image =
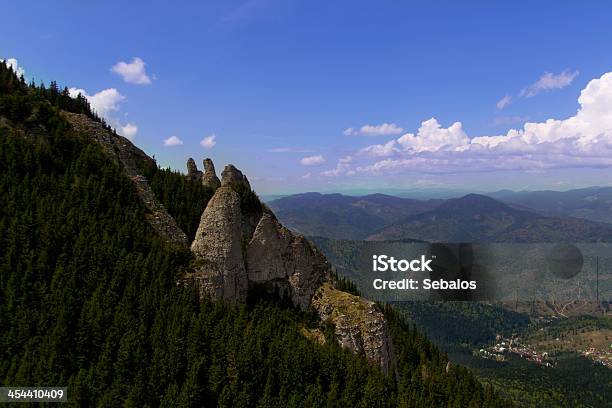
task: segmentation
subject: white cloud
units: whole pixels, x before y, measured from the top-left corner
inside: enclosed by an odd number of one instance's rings
[[[146,72],[146,63],[140,58],[134,57],[130,63],[128,63],[121,61],[115,64],[110,70],[123,78],[124,82],[133,84],[146,85],[151,84],[151,79]]]
[[[120,103],[125,100],[125,96],[120,93],[114,88],[109,88],[96,93],[93,95],[89,95],[84,89],[70,88],[69,93],[71,97],[76,98],[79,93],[83,95],[87,99],[90,104],[92,109],[100,116],[108,120],[109,118],[109,114],[114,111],[118,111],[120,107]]]
[[[15,72],[18,77],[25,76],[25,70],[21,67],[20,67],[17,59],[13,58],[10,58],[6,59],[0,59],[1,62],[5,62],[7,66],[11,68]]]
[[[80,94],[87,99],[93,111],[106,120],[107,123],[117,131],[117,133],[127,138],[132,141],[134,140],[138,131],[138,127],[132,123],[122,124],[120,120],[113,114],[120,110],[120,104],[127,98],[114,88],[109,88],[98,92],[92,95],[88,94],[86,90],[78,88],[69,88],[69,96],[76,98]]]
[[[421,125],[416,135],[412,133],[407,133],[399,138],[397,142],[404,147],[405,150],[410,150],[416,152],[446,150],[454,149],[464,145],[469,142],[469,138],[463,130],[461,122],[456,122],[447,128],[443,128],[434,117],[421,123]]]
[[[164,146],[169,147],[181,145],[183,145],[183,142],[179,137],[175,136],[170,136],[170,137],[164,140]]]
[[[134,124],[130,123],[126,123],[128,124],[121,126],[119,130],[118,130],[121,135],[132,141],[135,139],[136,135],[138,132],[138,127]]]
[[[310,173],[307,173],[302,176],[301,175],[301,179],[306,180],[310,179],[312,176],[313,175],[309,172]]]
[[[300,163],[305,166],[312,166],[319,165],[325,163],[325,158],[321,155],[314,155],[316,156],[311,156],[305,157],[300,160]]]
[[[542,75],[539,80],[522,90],[520,96],[528,98],[535,96],[542,92],[550,90],[563,88],[571,84],[575,77],[579,74],[579,70],[573,71],[566,70],[558,74],[555,74],[547,72]]]
[[[463,129],[461,122],[456,122],[444,129],[435,118],[424,121],[416,133],[408,133],[385,144],[373,145],[360,150],[364,154],[356,156],[360,159],[359,165],[339,161],[337,167],[322,173],[328,175],[348,174],[349,170],[358,173],[381,174],[405,172],[434,173],[451,173],[505,170],[537,171],[558,168],[612,168],[612,71],[592,80],[582,90],[578,100],[579,107],[575,115],[564,119],[551,119],[541,122],[526,122],[521,128],[511,129],[506,134],[469,137]],[[378,157],[385,159],[368,163],[368,157]]]
[[[200,141],[200,145],[206,149],[210,149],[214,147],[216,144],[216,136],[215,134],[211,134]]]
[[[321,174],[325,176],[338,176],[344,174],[350,171],[351,164],[353,161],[353,157],[349,155],[346,156],[339,159],[335,168],[330,170],[324,171]]]
[[[397,144],[396,140],[392,140],[384,144],[372,145],[362,149],[357,154],[363,155],[367,155],[373,157],[387,157],[392,155],[398,151]]]
[[[507,95],[506,95],[498,101],[496,105],[498,110],[502,110],[512,102],[512,100],[511,96]]]
[[[360,135],[367,136],[390,135],[395,135],[400,134],[405,130],[393,123],[384,123],[379,125],[370,125],[368,124],[364,125],[357,130],[353,128],[348,128],[343,131],[343,134],[349,136],[356,136]]]
[[[557,75],[546,71],[536,82],[522,89],[518,95],[514,99],[511,95],[506,95],[497,102],[496,106],[499,111],[510,105],[515,99],[528,98],[533,97],[541,93],[555,89],[560,89],[570,85],[574,79],[578,76],[579,72],[578,70],[573,71],[565,70]]]

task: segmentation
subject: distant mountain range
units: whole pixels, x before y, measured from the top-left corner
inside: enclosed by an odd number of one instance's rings
[[[523,191],[515,192],[507,190],[503,190],[488,194],[491,197],[504,202],[512,206],[516,206],[531,209],[543,215],[557,217],[572,217],[588,219],[592,221],[612,223],[612,187],[591,187],[560,192],[556,191]]]
[[[546,191],[536,192],[521,192],[501,191],[487,195],[469,194],[459,198],[423,200],[409,199],[380,194],[355,197],[338,194],[305,193],[282,198],[269,203],[281,221],[296,231],[309,236],[320,236],[337,239],[376,240],[416,239],[429,241],[460,242],[612,242],[612,225],[601,221],[612,220],[612,188],[592,188],[563,192]]]
[[[438,206],[444,200],[433,200],[423,201],[380,194],[375,194],[358,197],[337,194],[303,193],[281,198],[268,203],[279,219],[290,228],[308,236],[321,236],[338,239],[364,239],[374,232],[406,217],[425,212]]]
[[[428,241],[449,242],[585,242],[612,241],[612,225],[575,218],[546,217],[533,212],[513,208],[490,197],[474,194],[470,194],[460,198],[447,200],[435,209],[408,217],[392,224],[369,236],[368,240],[392,240],[410,238]]]

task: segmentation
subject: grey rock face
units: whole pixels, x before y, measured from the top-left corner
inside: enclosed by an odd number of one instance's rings
[[[194,269],[194,280],[201,294],[205,293],[213,297],[245,302],[248,288],[248,281],[242,251],[243,236],[241,227],[242,223],[242,218],[239,195],[230,187],[220,187],[209,202],[202,216],[201,221],[191,248],[197,259],[197,265]]]
[[[370,363],[380,366],[383,372],[388,373],[393,369],[393,347],[387,323],[383,314],[376,306],[374,302],[337,290],[330,283],[325,283],[317,291],[312,300],[312,306],[318,313],[321,320],[330,322],[334,324],[336,337],[341,345],[356,353],[363,353]]]
[[[196,287],[200,294],[233,301],[245,301],[249,287],[258,284],[278,291],[289,296],[294,304],[304,310],[312,307],[319,315],[322,321],[331,321],[335,326],[336,336],[340,344],[356,353],[363,353],[372,364],[379,365],[385,373],[392,369],[393,349],[386,320],[373,302],[335,289],[331,281],[331,266],[321,252],[301,235],[295,234],[280,224],[272,212],[264,205],[245,208],[241,200],[245,197],[252,200],[249,183],[245,176],[231,164],[223,170],[221,183],[203,213],[195,239],[191,246],[196,262],[192,272],[184,279]],[[250,189],[246,194],[244,188]]]
[[[202,172],[198,170],[197,166],[193,158],[189,158],[187,162],[187,177],[192,180],[199,180],[202,176]]]
[[[271,282],[282,290],[288,290],[294,304],[305,310],[308,306],[315,291],[322,283],[330,278],[331,268],[324,256],[302,236],[295,235],[281,225],[271,213],[265,212],[259,221],[247,248],[247,270],[250,281],[259,283],[264,282]]]
[[[224,169],[221,176],[221,185],[224,186],[244,184],[249,191],[251,188],[247,178],[243,173],[231,164],[227,164]]]
[[[204,172],[202,176],[202,184],[214,190],[215,190],[222,184],[216,174],[214,164],[210,158],[203,159]]]

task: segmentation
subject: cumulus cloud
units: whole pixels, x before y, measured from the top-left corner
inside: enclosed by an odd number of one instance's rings
[[[25,70],[19,64],[17,59],[13,58],[9,58],[5,59],[0,59],[0,61],[5,63],[8,67],[12,68],[13,72],[15,72],[18,77],[25,76]]]
[[[130,63],[122,61],[115,64],[110,70],[123,78],[124,82],[134,84],[147,85],[152,83],[150,76],[146,73],[146,63],[140,58],[134,57]]]
[[[393,155],[394,153],[398,151],[397,144],[396,140],[392,140],[384,144],[371,145],[360,150],[359,153],[361,155],[365,155],[373,157],[385,157]]]
[[[216,144],[216,137],[215,133],[205,137],[200,141],[200,145],[206,149],[210,149],[214,147]]]
[[[183,141],[177,136],[170,136],[170,137],[164,140],[164,146],[169,147],[183,145]]]
[[[379,125],[370,125],[368,124],[364,125],[358,129],[348,128],[343,131],[343,134],[349,136],[357,136],[361,135],[365,136],[392,135],[400,134],[405,130],[393,123],[384,123]]]
[[[467,135],[463,130],[461,122],[456,122],[447,128],[443,128],[435,118],[430,119],[422,122],[417,134],[408,133],[400,137],[397,141],[406,150],[417,152],[445,150],[450,150],[462,147],[468,143],[469,139]]]
[[[323,171],[321,174],[325,176],[338,176],[344,174],[346,174],[351,171],[351,163],[353,162],[353,158],[350,154],[339,159],[335,168],[330,170]]]
[[[138,127],[132,123],[123,124],[115,115],[120,109],[120,104],[127,98],[114,88],[108,88],[91,95],[86,90],[78,88],[69,88],[69,96],[76,98],[80,94],[87,99],[93,111],[106,120],[109,125],[115,128],[118,133],[133,141],[138,131]]]
[[[496,105],[498,110],[502,110],[512,102],[512,100],[511,96],[507,95],[506,95],[498,101]]]
[[[71,97],[76,98],[80,94],[86,98],[95,112],[102,117],[107,118],[109,114],[114,111],[118,111],[120,107],[120,103],[125,100],[125,96],[118,92],[118,90],[114,88],[105,89],[90,96],[84,89],[70,88],[69,93]]]
[[[529,98],[538,95],[539,93],[555,89],[560,89],[570,85],[574,79],[579,74],[579,70],[573,71],[566,70],[558,74],[555,74],[547,72],[542,75],[536,82],[525,88],[521,91],[520,95],[524,97]]]
[[[575,115],[564,119],[551,119],[541,122],[526,122],[521,128],[511,129],[506,134],[469,137],[459,121],[445,128],[434,118],[424,121],[416,133],[409,133],[383,144],[369,146],[358,151],[359,163],[352,163],[352,156],[347,156],[350,160],[340,159],[336,167],[321,173],[325,175],[349,175],[349,172],[376,174],[398,173],[403,171],[429,173],[474,172],[501,170],[514,170],[537,171],[556,168],[603,168],[612,167],[612,72],[590,81],[581,92],[578,101],[579,107]]]
[[[312,166],[319,165],[325,163],[325,158],[321,155],[314,155],[316,156],[311,156],[305,157],[300,160],[300,163],[305,166]]]
[[[134,124],[130,123],[126,123],[128,124],[121,126],[119,130],[119,134],[120,134],[132,141],[135,139],[136,135],[138,132],[138,127]]]

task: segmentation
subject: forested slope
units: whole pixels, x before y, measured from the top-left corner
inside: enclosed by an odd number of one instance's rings
[[[53,84],[49,89],[20,81],[4,64],[0,64],[0,269],[0,383],[4,386],[67,386],[70,406],[224,406],[230,407],[340,406],[488,407],[509,405],[480,384],[464,369],[454,367],[447,371],[446,357],[391,309],[386,310],[396,348],[396,372],[387,377],[361,357],[339,348],[329,327],[323,327],[327,340],[322,345],[303,336],[300,329],[319,324],[310,313],[301,312],[272,299],[257,297],[247,305],[233,305],[205,300],[199,302],[192,290],[175,283],[192,258],[188,250],[162,241],[147,222],[134,185],[117,164],[107,159],[99,145],[71,129],[60,114],[60,109],[85,114],[98,121],[84,98],[73,99]],[[154,192],[191,237],[208,193],[167,170],[148,169]],[[186,198],[197,202],[186,205]]]

